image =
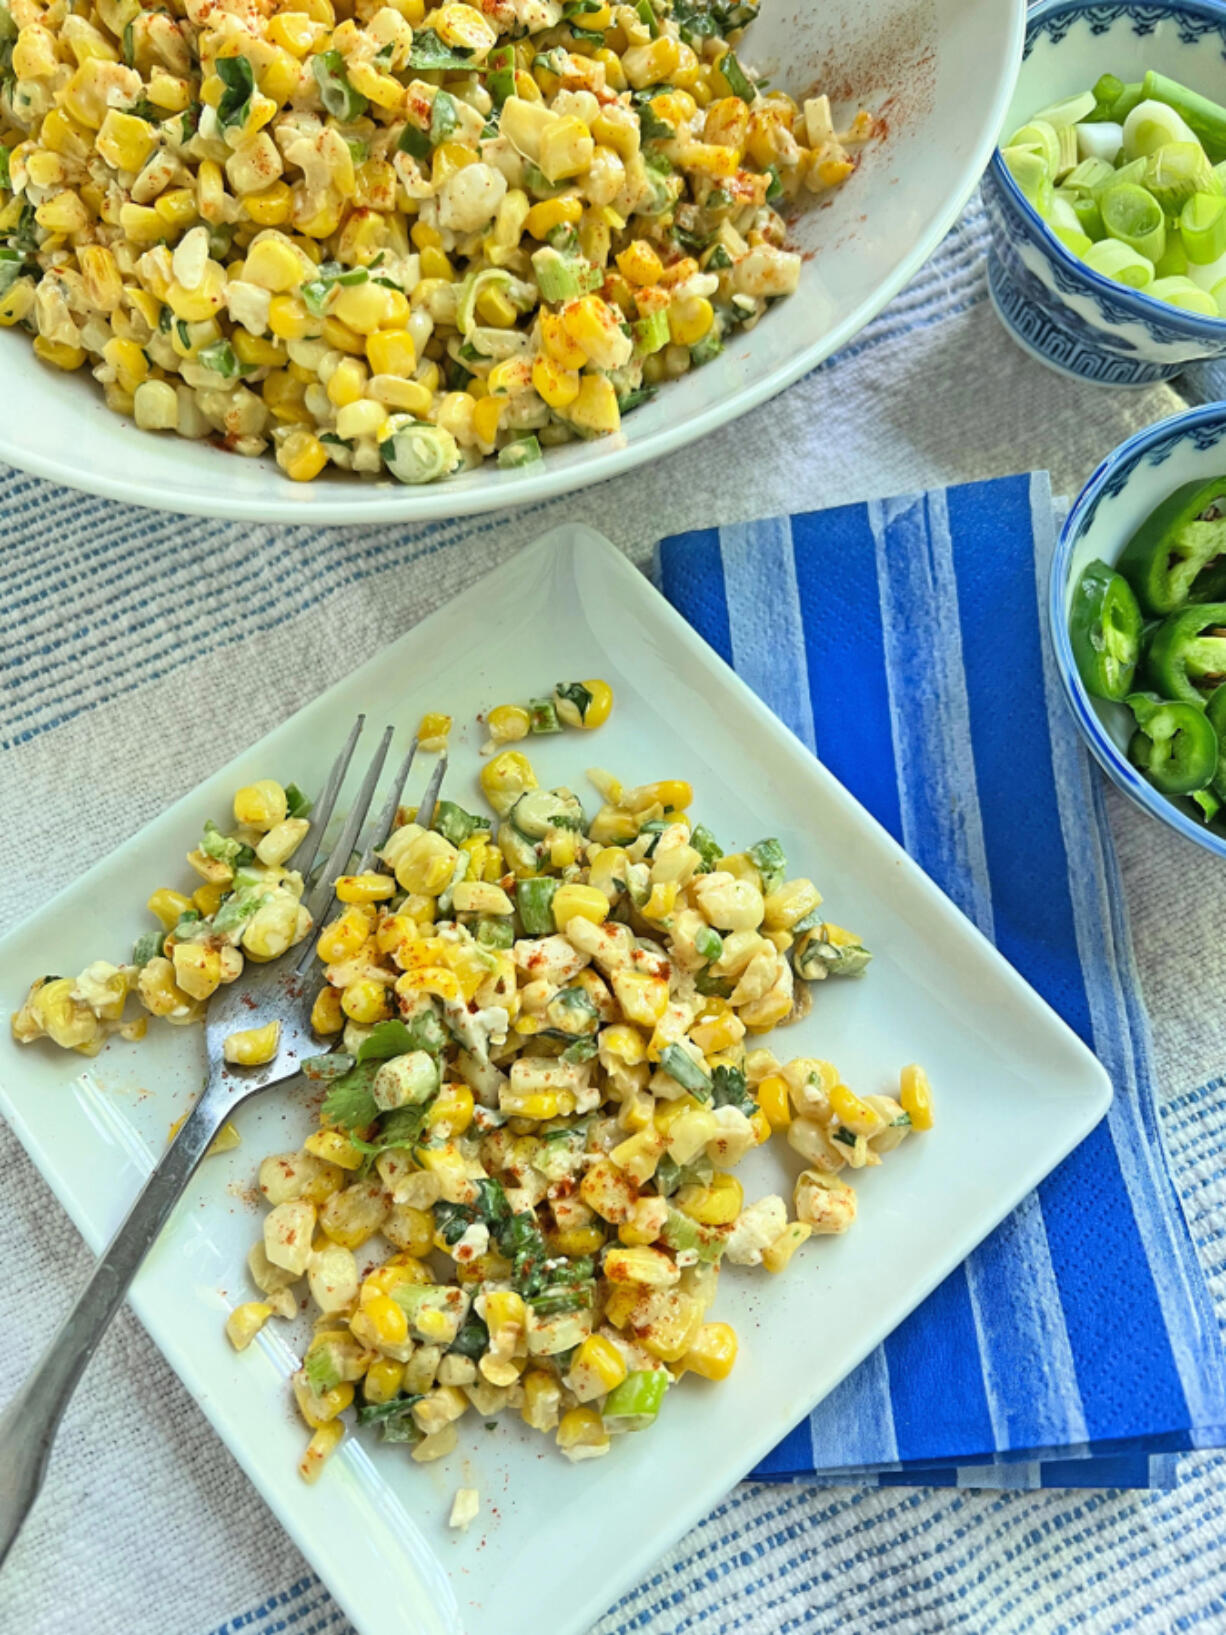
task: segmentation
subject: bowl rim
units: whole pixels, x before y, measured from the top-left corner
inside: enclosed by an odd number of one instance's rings
[[[1060,532],[1053,555],[1048,586],[1049,633],[1065,694],[1079,729],[1097,761],[1115,784],[1139,806],[1193,843],[1221,858],[1226,858],[1226,838],[1199,824],[1153,787],[1126,758],[1107,733],[1077,669],[1068,628],[1066,595],[1073,552],[1079,540],[1088,512],[1091,516],[1108,481],[1121,474],[1129,481],[1147,450],[1178,427],[1188,429],[1226,422],[1226,402],[1217,402],[1174,414],[1137,433],[1118,446],[1101,463],[1075,501]]]
[[[1220,343],[1226,333],[1226,315],[1213,318],[1189,313],[1100,274],[1071,252],[1057,237],[1023,193],[1005,163],[998,142],[988,163],[992,178],[1010,200],[1041,229],[1045,248],[1060,267],[1079,276],[1093,291],[1133,310],[1138,318],[1152,320],[1155,315],[1186,331],[1189,336]],[[1025,38],[1028,44],[1038,23],[1049,16],[1067,13],[1073,14],[1100,9],[1097,0],[1039,0],[1027,14]],[[1226,38],[1226,6],[1219,0],[1163,0],[1173,13],[1180,11],[1220,23]],[[1115,0],[1123,9],[1152,14],[1152,0]],[[1112,320],[1104,320],[1105,327],[1112,327]]]
[[[526,508],[555,500],[665,458],[772,399],[850,343],[920,271],[949,232],[980,183],[1012,97],[1025,36],[1027,0],[1004,0],[1010,15],[999,22],[1015,67],[1002,78],[980,135],[966,158],[961,180],[912,247],[864,305],[784,363],[740,389],[732,400],[717,398],[694,415],[665,426],[641,440],[630,439],[597,458],[563,471],[546,460],[540,473],[529,469],[459,490],[445,483],[409,488],[390,481],[363,483],[358,504],[353,483],[330,485],[325,493],[312,483],[304,494],[273,468],[279,484],[267,496],[227,494],[224,484],[184,496],[171,489],[172,478],[155,487],[155,479],[125,476],[122,470],[82,470],[59,457],[27,454],[5,424],[0,424],[0,460],[39,478],[107,499],[159,511],[222,520],[290,526],[353,526],[445,522],[464,516]]]

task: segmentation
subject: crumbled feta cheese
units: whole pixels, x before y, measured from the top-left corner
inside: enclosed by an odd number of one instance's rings
[[[763,1252],[780,1236],[787,1226],[787,1210],[783,1199],[776,1195],[767,1195],[742,1211],[734,1225],[727,1243],[725,1258],[733,1264],[754,1266],[762,1264]]]

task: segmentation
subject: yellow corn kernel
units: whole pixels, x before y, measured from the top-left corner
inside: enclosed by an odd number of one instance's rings
[[[557,117],[544,127],[540,135],[539,167],[548,180],[552,183],[583,174],[591,165],[596,147],[591,133],[584,121],[572,116]]]
[[[294,429],[279,446],[277,452],[277,463],[293,481],[305,482],[314,480],[329,462],[326,448],[313,434],[301,429]]]
[[[341,998],[342,1009],[350,1019],[362,1025],[371,1025],[387,1018],[391,1010],[385,989],[382,984],[372,979],[362,978],[345,989]]]
[[[191,911],[193,906],[191,899],[181,893],[168,888],[160,888],[152,893],[146,904],[147,909],[155,916],[167,931],[172,930],[178,923],[184,914]]]
[[[744,1038],[745,1026],[729,1008],[722,1014],[704,1020],[690,1029],[690,1037],[703,1053],[708,1056],[732,1048]]]
[[[238,1306],[230,1313],[225,1326],[227,1336],[236,1351],[242,1351],[249,1345],[272,1314],[272,1307],[264,1302],[248,1302]]]
[[[321,322],[314,318],[300,300],[287,295],[274,295],[270,305],[268,325],[273,335],[282,340],[299,340],[320,335]]]
[[[110,107],[95,138],[95,147],[108,165],[117,170],[135,172],[140,170],[154,149],[156,137],[153,128],[142,119]]]
[[[362,1309],[369,1321],[378,1344],[382,1346],[401,1346],[408,1337],[408,1320],[404,1309],[388,1294],[375,1294],[371,1299],[362,1301]]]
[[[628,1371],[626,1362],[617,1347],[603,1335],[591,1334],[583,1341],[576,1352],[572,1365],[575,1369],[589,1372],[599,1381],[601,1392],[612,1391],[625,1379]]]
[[[288,801],[284,788],[273,779],[263,779],[237,790],[233,802],[233,811],[236,824],[250,827],[264,833],[285,820],[288,807]]]
[[[629,283],[639,286],[654,286],[664,273],[664,265],[654,247],[647,240],[638,239],[617,256],[617,265]]]
[[[447,1135],[454,1137],[464,1133],[471,1123],[474,1115],[474,1098],[471,1090],[466,1084],[455,1083],[444,1086],[429,1107],[425,1122],[429,1128],[436,1129],[445,1125]]]
[[[326,964],[334,964],[354,957],[363,947],[370,935],[372,916],[359,905],[353,905],[325,928],[320,937],[318,947],[319,958]]]
[[[763,1253],[762,1263],[771,1273],[778,1273],[786,1268],[795,1252],[812,1234],[812,1227],[803,1222],[792,1222],[785,1230]]]
[[[35,285],[32,278],[18,278],[0,299],[0,327],[13,327],[23,322],[35,306]],[[20,203],[20,199],[13,202]]]
[[[738,1342],[735,1330],[727,1323],[718,1322],[702,1325],[681,1362],[681,1371],[692,1371],[707,1379],[717,1381],[725,1379],[731,1371],[737,1358]]]
[[[149,365],[142,350],[134,341],[112,338],[103,348],[103,358],[116,371],[116,378],[121,388],[131,394],[149,375]]]
[[[323,1128],[311,1133],[304,1142],[305,1150],[324,1161],[338,1165],[342,1169],[353,1171],[361,1168],[366,1161],[365,1157],[342,1130],[330,1128]]]
[[[877,1134],[884,1126],[884,1121],[880,1113],[843,1084],[836,1084],[828,1093],[830,1109],[840,1123],[854,1134],[868,1137]]]
[[[329,314],[359,335],[368,336],[381,327],[392,327],[405,321],[409,313],[408,301],[402,293],[371,280],[361,284],[341,287],[333,299]]]
[[[365,352],[372,372],[376,374],[409,377],[417,366],[417,349],[411,333],[404,329],[382,329],[368,335],[365,344]]]
[[[39,134],[39,141],[42,147],[65,157],[83,161],[88,158],[91,150],[92,136],[88,129],[71,118],[60,108],[53,108],[44,117]]]
[[[455,268],[441,249],[431,246],[422,250],[420,256],[420,268],[423,279],[440,279],[446,282],[455,282]]]
[[[786,1129],[791,1123],[792,1115],[787,1082],[778,1074],[770,1074],[758,1083],[756,1091],[760,1107],[772,1129]]]
[[[329,1422],[316,1428],[298,1465],[298,1473],[304,1482],[312,1484],[317,1480],[327,1460],[344,1439],[345,1429],[343,1422],[334,1418]],[[352,1386],[349,1390],[352,1396]]]
[[[51,341],[39,334],[34,340],[33,345],[34,354],[42,361],[65,372],[71,372],[81,367],[86,359],[86,352],[81,348],[62,343]]]
[[[626,1020],[644,1027],[653,1028],[667,1009],[669,995],[667,981],[634,971],[618,971],[612,978],[615,996]]]
[[[486,719],[491,741],[495,744],[521,741],[528,735],[530,728],[530,714],[524,707],[513,705],[502,705],[491,710]]]
[[[292,211],[292,191],[284,181],[278,180],[263,190],[246,194],[242,199],[242,207],[250,219],[262,227],[274,227],[282,225],[289,221]]]
[[[279,1042],[280,1024],[276,1019],[262,1027],[234,1032],[225,1038],[223,1050],[225,1060],[232,1064],[254,1066],[262,1065],[273,1060],[276,1056]],[[183,977],[179,975],[180,984],[184,986]]]
[[[539,355],[533,364],[532,379],[535,389],[549,407],[561,410],[573,405],[581,394],[581,379],[577,370],[564,368],[551,357]]]
[[[340,1003],[340,995],[337,989],[326,985],[317,996],[312,1007],[310,1022],[312,1029],[321,1035],[328,1036],[342,1031],[345,1023],[345,1018]]]
[[[743,1205],[743,1188],[735,1176],[725,1172],[716,1172],[708,1184],[688,1184],[680,1188],[675,1199],[676,1207],[700,1224],[715,1226],[731,1224],[740,1213]]]
[[[621,419],[615,386],[606,376],[586,374],[582,378],[579,394],[569,408],[567,418],[573,425],[596,434],[612,433],[620,429]]]
[[[277,234],[260,240],[251,246],[245,260],[244,279],[274,294],[283,293],[297,288],[303,279],[303,268],[301,260],[289,243]]]
[[[645,919],[659,922],[671,915],[676,905],[678,889],[674,882],[658,882],[653,885],[648,899],[640,911]]]
[[[750,1116],[749,1121],[754,1137],[755,1145],[762,1145],[769,1141],[772,1131],[772,1127],[766,1114],[759,1108]]]
[[[487,395],[478,401],[473,416],[473,428],[479,440],[484,444],[493,445],[497,437],[500,419],[508,400],[503,396]]]
[[[587,363],[587,353],[569,334],[561,315],[542,308],[539,315],[543,353],[563,369],[568,371],[581,370]]]
[[[538,787],[538,782],[528,758],[518,751],[505,751],[489,762],[481,771],[480,781],[483,792],[500,817],[505,817],[521,794]]]
[[[565,195],[558,198],[542,201],[532,206],[525,220],[526,231],[534,238],[544,241],[549,232],[560,226],[577,225],[583,216],[583,207],[579,198],[573,195]]]
[[[227,885],[220,882],[206,882],[192,892],[191,902],[204,918],[210,918],[216,913],[229,889]]]
[[[336,318],[329,316],[323,321],[323,336],[330,346],[359,358],[364,355],[365,345],[364,337]]]
[[[171,189],[163,193],[154,202],[153,207],[158,216],[173,230],[182,230],[199,220],[195,194],[191,189],[183,187]]]
[[[608,917],[610,903],[604,893],[592,886],[568,883],[559,887],[553,898],[552,907],[554,922],[558,931],[564,932],[571,919],[577,917],[598,925]]]
[[[358,875],[341,875],[335,883],[335,894],[343,904],[370,904],[389,898],[395,894],[396,882],[391,876],[373,873],[366,873]]]
[[[386,1403],[401,1393],[405,1365],[389,1358],[381,1358],[370,1366],[363,1379],[363,1395],[365,1402],[373,1404]]]
[[[313,1393],[302,1376],[294,1376],[293,1387],[299,1410],[307,1424],[315,1429],[325,1426],[351,1405],[354,1394],[353,1384],[346,1380],[322,1393]]]
[[[674,301],[667,310],[670,333],[674,344],[688,347],[696,345],[710,330],[714,321],[714,311],[710,302],[702,297],[691,297],[678,301]]]
[[[610,1438],[599,1413],[592,1407],[575,1407],[562,1416],[557,1432],[557,1447],[573,1461],[599,1456],[610,1451]]]
[[[901,1070],[899,1103],[909,1116],[913,1128],[922,1131],[931,1129],[934,1123],[930,1083],[924,1070],[916,1064],[910,1064]]]

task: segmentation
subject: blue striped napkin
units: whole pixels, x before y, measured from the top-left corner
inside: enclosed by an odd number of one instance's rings
[[[1139,995],[1101,782],[1062,702],[1043,628],[1047,572],[1055,534],[1049,478],[1037,474],[673,537],[658,547],[657,580],[666,597],[926,870],[1105,1063],[1117,1092],[1108,1117],[1006,1222],[758,1468],[760,1479],[1023,1487],[1171,1485],[1178,1451],[1226,1443],[1226,1368],[1209,1295],[1168,1171],[1157,1125],[1148,1023]]]

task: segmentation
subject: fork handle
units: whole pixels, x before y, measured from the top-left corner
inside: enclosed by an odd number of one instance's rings
[[[210,1096],[211,1084],[196,1102],[173,1142],[169,1145],[35,1369],[0,1416],[0,1466],[5,1474],[0,1484],[0,1566],[4,1562],[41,1488],[56,1431],[72,1394],[142,1262],[226,1115],[226,1105]]]

